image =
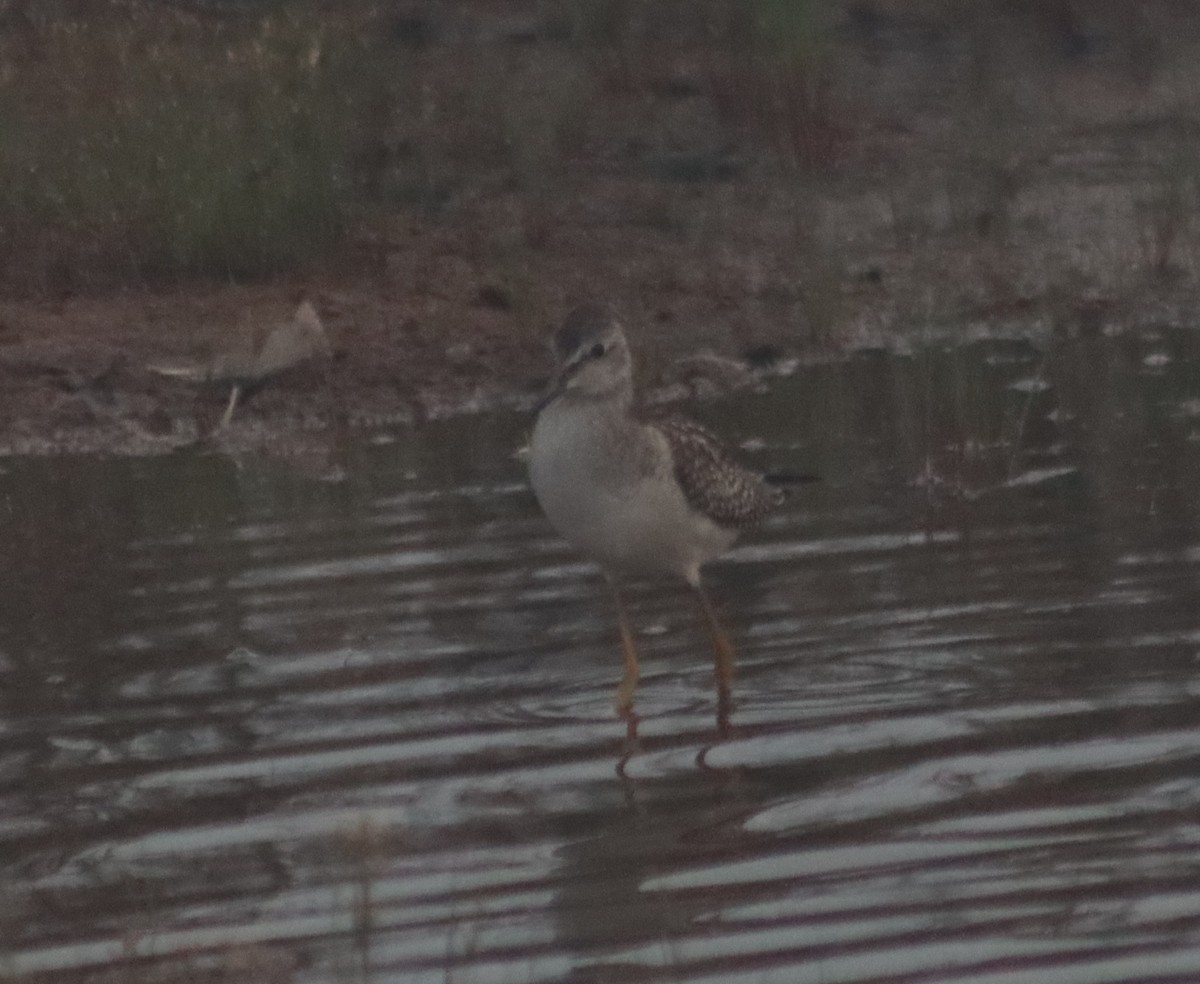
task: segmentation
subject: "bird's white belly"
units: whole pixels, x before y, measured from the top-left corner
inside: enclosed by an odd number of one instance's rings
[[[610,440],[609,436],[569,411],[540,417],[532,439],[530,459],[531,485],[546,515],[563,536],[604,566],[639,573],[671,573],[694,582],[701,564],[730,547],[737,533],[721,527],[689,506],[672,473],[669,452],[664,442],[658,453],[659,467],[648,472],[635,466],[628,449]]]

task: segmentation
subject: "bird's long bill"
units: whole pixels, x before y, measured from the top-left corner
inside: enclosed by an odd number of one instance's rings
[[[562,393],[565,388],[561,375],[555,378],[538,399],[533,408],[534,414],[537,415],[558,397]]]
[[[575,374],[580,364],[579,362],[572,362],[563,366],[534,406],[535,415],[539,413],[562,394],[568,387],[571,379]]]

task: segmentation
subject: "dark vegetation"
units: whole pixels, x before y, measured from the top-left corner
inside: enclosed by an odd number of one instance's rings
[[[1200,7],[1181,0],[262,0],[9,0],[0,3],[0,305],[0,377],[17,356],[41,367],[70,353],[84,378],[105,376],[115,350],[134,365],[193,349],[202,332],[264,297],[291,311],[298,291],[310,293],[344,353],[340,383],[360,389],[359,409],[390,412],[411,399],[442,405],[532,373],[543,333],[571,302],[603,295],[650,329],[638,344],[645,366],[705,345],[730,354],[855,345],[931,329],[1091,332],[1191,320],[1197,306],[1197,201],[1200,196]],[[137,413],[179,416],[164,392],[117,373],[113,387],[141,386]],[[0,429],[9,429],[34,401],[5,406],[0,386]],[[54,353],[21,353],[33,337],[61,339]]]
[[[128,282],[158,282],[186,277],[263,278],[325,254],[380,211],[451,209],[456,201],[514,185],[528,204],[528,235],[536,241],[539,200],[562,173],[613,154],[612,139],[654,143],[650,117],[643,135],[622,134],[631,106],[649,101],[706,103],[718,128],[707,147],[641,147],[650,171],[669,183],[736,178],[742,168],[729,158],[741,128],[753,129],[786,164],[821,170],[837,155],[837,130],[831,98],[839,4],[824,0],[725,0],[683,3],[658,0],[565,0],[534,4],[329,2],[298,0],[110,0],[33,3],[16,0],[0,15],[0,41],[7,70],[0,81],[0,231],[7,246],[2,275],[11,288],[42,293]],[[677,56],[694,62],[681,72]]]
[[[1147,188],[1147,261],[1164,270],[1184,231],[1181,215],[1196,190],[1195,123],[1154,91],[1182,34],[1200,23],[1187,3],[1086,0],[922,0],[545,0],[527,3],[276,0],[9,0],[0,13],[0,232],[7,247],[0,275],[11,288],[37,292],[190,277],[263,278],[328,253],[383,213],[442,211],[453,222],[456,203],[515,187],[522,203],[524,242],[537,247],[553,217],[546,201],[566,182],[634,166],[667,184],[761,180],[764,165],[795,195],[812,198],[887,129],[921,137],[921,112],[948,112],[943,168],[950,209],[966,208],[981,237],[1002,230],[1026,182],[1080,120],[1081,101],[1110,102],[1104,123],[1168,126],[1169,139],[1152,148],[1159,186]],[[892,147],[892,197],[905,195],[914,175]],[[673,197],[665,191],[646,220],[672,225]],[[920,219],[893,200],[897,235]],[[1174,80],[1180,102],[1193,103],[1192,78]],[[1074,94],[1058,90],[1071,73],[1085,75]],[[912,168],[935,182],[924,157]]]

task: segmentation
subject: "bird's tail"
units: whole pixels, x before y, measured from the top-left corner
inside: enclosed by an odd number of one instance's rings
[[[771,497],[776,506],[783,505],[795,492],[799,486],[819,481],[820,477],[815,473],[783,471],[774,471],[763,474],[763,479],[766,484],[771,487]]]
[[[786,489],[796,486],[818,482],[822,479],[814,472],[773,471],[764,474],[763,479],[768,484],[779,488]]]

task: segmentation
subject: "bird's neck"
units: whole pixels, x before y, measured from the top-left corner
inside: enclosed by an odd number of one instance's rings
[[[597,402],[607,404],[616,411],[627,413],[634,403],[634,391],[632,379],[627,376],[617,380],[611,380],[609,385],[602,390],[580,394]]]

